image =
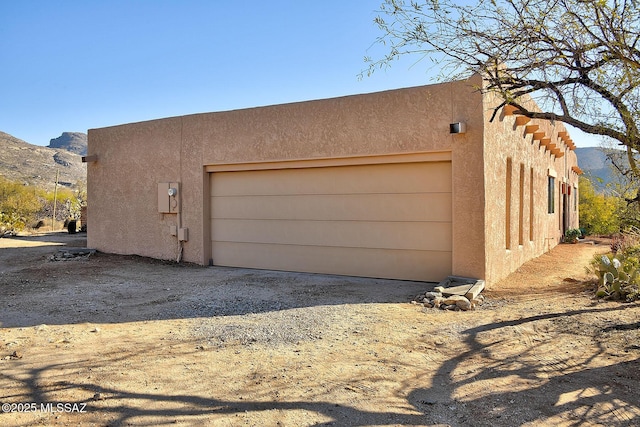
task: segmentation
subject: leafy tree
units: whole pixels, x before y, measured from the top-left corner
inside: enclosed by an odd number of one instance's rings
[[[81,206],[86,205],[86,184],[82,182],[77,183],[74,190],[65,187],[59,188],[57,192],[51,190],[47,191],[38,187],[8,180],[0,176],[0,236],[8,232],[17,232],[36,224],[39,220],[51,218],[53,214],[54,196],[56,201],[56,221],[63,221],[70,218],[76,219],[80,217]]]
[[[602,149],[606,156],[607,162],[611,169],[611,180],[607,185],[606,191],[611,194],[618,196],[625,201],[625,208],[621,210],[621,214],[624,219],[623,224],[628,221],[630,225],[637,226],[640,222],[640,215],[638,203],[633,203],[639,201],[640,197],[640,181],[629,164],[629,154],[615,148],[611,145],[607,146],[603,143]],[[638,153],[633,153],[632,156],[636,163],[638,162]]]
[[[38,199],[38,190],[34,187],[11,181],[0,176],[0,236],[8,231],[20,231],[33,221],[41,205]]]
[[[640,172],[633,155],[640,147],[640,0],[479,0],[470,4],[459,4],[454,0],[385,0],[376,21],[383,34],[376,40],[389,50],[381,59],[365,58],[369,63],[368,74],[379,68],[388,66],[395,60],[407,55],[431,58],[442,66],[441,79],[453,79],[465,77],[472,73],[481,73],[487,81],[482,90],[498,94],[502,102],[494,107],[494,114],[507,103],[516,106],[518,113],[531,118],[561,121],[588,133],[609,137],[626,147],[633,175],[638,179]],[[525,101],[530,96],[536,100],[542,111],[528,110]]]
[[[87,193],[86,182],[82,181],[78,181],[75,186],[74,195],[70,209],[70,217],[74,219],[79,219],[81,214],[81,208],[87,205]]]
[[[640,204],[634,202],[638,201],[640,182],[634,175],[629,165],[628,156],[624,151],[618,150],[611,146],[603,146],[602,150],[605,154],[609,165],[611,169],[611,180],[607,184],[604,190],[607,195],[611,195],[619,198],[619,205],[617,214],[619,218],[621,229],[626,230],[640,227]],[[636,153],[633,157],[637,157]]]
[[[55,195],[56,215],[56,220],[60,220],[63,221],[70,218],[78,219],[80,215],[80,206],[83,201],[82,197],[86,198],[86,193],[80,188],[74,192],[71,188],[59,187],[57,192],[52,191],[42,192],[40,198],[41,206],[39,212],[39,217],[49,218],[53,215],[54,197]]]
[[[579,209],[579,219],[581,227],[585,230],[586,234],[592,234],[609,235],[619,232],[621,228],[621,220],[618,214],[620,210],[624,208],[624,202],[618,197],[596,192],[590,180],[585,177],[580,177],[579,182],[579,192],[580,196]]]

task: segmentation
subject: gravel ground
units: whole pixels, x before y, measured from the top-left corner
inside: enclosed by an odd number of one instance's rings
[[[606,245],[562,245],[526,265],[485,293],[486,303],[474,311],[459,312],[428,309],[408,303],[418,294],[431,289],[435,284],[187,265],[136,257],[98,254],[73,259],[51,255],[85,244],[82,237],[57,234],[0,240],[0,404],[71,402],[88,406],[85,413],[57,413],[49,411],[0,413],[0,426],[99,426],[325,426],[555,426],[640,426],[640,404],[637,393],[640,376],[640,305],[596,301],[584,267],[594,254],[607,250]]]

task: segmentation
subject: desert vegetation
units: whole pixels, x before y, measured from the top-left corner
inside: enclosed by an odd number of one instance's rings
[[[60,187],[56,189],[48,190],[38,186],[12,181],[0,176],[0,235],[13,234],[25,230],[43,227],[51,227],[56,228],[60,227],[60,223],[68,219],[79,219],[81,207],[86,204],[86,185],[82,182],[78,182],[73,188],[65,187]]]

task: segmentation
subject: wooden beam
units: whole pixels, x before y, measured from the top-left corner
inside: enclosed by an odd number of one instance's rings
[[[503,107],[503,112],[504,116],[509,116],[514,115],[518,108],[512,105],[508,104]]]
[[[529,125],[525,126],[525,134],[533,134],[539,129],[539,125]]]

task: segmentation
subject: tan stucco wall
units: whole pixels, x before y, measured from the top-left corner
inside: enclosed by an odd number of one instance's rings
[[[559,193],[561,182],[572,186],[570,228],[578,228],[578,213],[573,204],[574,193],[577,189],[578,176],[570,167],[577,165],[576,155],[558,136],[558,132],[567,131],[560,122],[533,120],[524,125],[516,125],[516,115],[505,115],[502,108],[494,119],[490,120],[496,106],[501,102],[487,95],[484,100],[485,123],[484,146],[486,205],[485,249],[486,253],[486,281],[494,283],[514,271],[525,262],[544,253],[558,244],[562,237],[562,200]],[[557,158],[540,146],[539,142],[533,140],[533,135],[524,133],[526,125],[539,125],[537,132],[542,132],[561,148],[565,156]],[[507,249],[507,233],[505,224],[507,200],[507,161],[510,157],[512,166],[511,195],[511,210],[510,243]],[[549,170],[556,174],[555,211],[552,215],[548,213],[547,193]],[[523,214],[520,218],[520,166],[524,165],[523,188]],[[530,200],[531,169],[533,169],[533,219],[531,219]],[[519,231],[521,221],[523,238],[521,242]]]
[[[233,111],[192,115],[90,130],[88,154],[97,156],[97,161],[88,164],[89,231],[88,245],[102,251],[125,254],[136,254],[164,259],[177,259],[179,247],[176,237],[170,235],[169,228],[179,222],[189,229],[189,240],[184,243],[183,260],[207,265],[209,258],[209,179],[204,167],[211,164],[376,155],[450,150],[452,159],[453,215],[453,274],[475,277],[485,277],[485,181],[483,177],[483,100],[477,89],[482,81],[475,77],[466,81],[330,99]],[[157,186],[158,182],[180,182],[181,215],[157,213]],[[459,135],[449,135],[449,123],[466,122],[467,133]]]

